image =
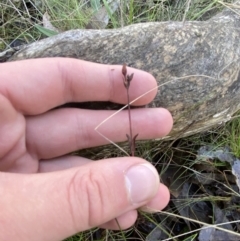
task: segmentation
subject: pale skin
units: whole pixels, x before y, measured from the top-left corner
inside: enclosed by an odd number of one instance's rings
[[[96,226],[111,229],[118,229],[116,217],[121,228],[125,229],[133,225],[137,217],[137,209],[160,210],[166,206],[169,200],[169,192],[166,186],[160,183],[158,174],[154,167],[145,160],[135,157],[125,157],[94,161],[78,156],[68,154],[80,149],[107,144],[107,141],[94,130],[97,125],[113,113],[113,111],[98,111],[69,108],[51,109],[69,102],[100,101],[109,101],[125,104],[127,100],[126,91],[122,82],[121,66],[102,65],[73,59],[54,58],[29,60],[0,64],[0,197],[0,240],[24,240],[59,241],[78,232],[86,230]],[[139,139],[150,139],[162,137],[168,134],[172,127],[172,118],[170,113],[163,108],[149,109],[143,109],[132,110],[132,117],[133,133],[139,133]],[[127,111],[122,111],[100,127],[99,131],[115,142],[126,141],[126,134],[129,130]],[[134,79],[131,83],[130,100],[134,99],[157,85],[154,77],[145,72],[127,67],[129,73],[134,72]],[[156,94],[156,89],[135,102],[135,105],[143,105],[151,102]]]

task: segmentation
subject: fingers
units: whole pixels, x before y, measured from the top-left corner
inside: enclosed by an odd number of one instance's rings
[[[137,219],[138,214],[137,211],[138,210],[132,210],[125,213],[115,219],[112,220],[102,225],[100,225],[100,228],[114,230],[124,230],[133,226]]]
[[[88,163],[93,162],[90,160],[85,158],[73,156],[63,156],[65,157],[56,158],[51,160],[45,161],[41,161],[39,165],[39,172],[48,172],[67,169],[67,168],[78,167]],[[159,188],[157,194],[153,197],[151,201],[146,204],[145,206],[141,207],[141,210],[147,212],[156,212],[165,208],[168,203],[170,198],[170,194],[168,188],[164,185],[160,183]],[[100,225],[100,228],[115,230],[119,230],[120,229],[124,230],[133,226],[137,218],[137,210],[131,210],[121,215],[115,219],[111,220],[104,224]]]
[[[63,170],[75,167],[79,167],[89,163],[92,162],[92,161],[86,158],[81,157],[77,156],[64,156],[60,157],[46,160],[40,160],[39,163],[39,167],[38,172],[42,173],[45,172],[51,172]]]
[[[0,207],[5,207],[1,211],[1,216],[5,224],[0,226],[0,240],[6,240],[6,236],[9,240],[42,240],[61,240],[78,232],[107,223],[111,220],[139,207],[145,205],[155,196],[159,189],[159,179],[158,174],[153,166],[141,159],[137,158],[117,158],[86,164],[79,168],[75,168],[64,171],[30,175],[10,174],[1,173],[0,178],[0,191],[3,197],[0,201]]]
[[[65,157],[56,158],[51,160],[45,161],[40,161],[40,167],[39,172],[47,172],[59,170],[63,170],[69,168],[82,166],[83,165],[92,162],[91,160],[85,158],[73,156],[63,156]],[[157,193],[145,206],[141,207],[141,210],[147,212],[156,212],[165,208],[168,203],[170,198],[170,194],[168,188],[164,185],[160,183],[159,188]],[[115,218],[104,224],[100,225],[101,228],[109,229],[113,230],[126,229],[131,227],[135,222],[137,218],[137,210],[132,210],[125,213],[121,215],[122,216],[117,217],[117,222]]]
[[[23,156],[26,150],[25,145],[25,125],[26,125],[24,117],[15,110],[8,99],[1,95],[0,96],[0,134],[1,132],[0,139],[0,166],[1,170],[5,170],[9,168],[16,163],[16,159],[20,156],[18,155]]]
[[[45,58],[43,59],[35,59],[5,63],[0,65],[1,80],[0,85],[0,93],[9,99],[15,108],[24,114],[31,115],[43,113],[50,109],[68,102],[103,101],[109,101],[121,103],[126,103],[127,98],[126,94],[126,90],[123,85],[122,66],[114,66],[98,64],[74,59],[62,58]],[[134,77],[131,82],[130,99],[132,100],[157,86],[153,76],[143,71],[131,68],[127,68],[129,73],[134,73]],[[150,102],[156,96],[157,88],[155,90],[144,96],[133,104],[142,105]]]
[[[157,212],[165,208],[167,205],[170,199],[170,194],[168,188],[164,185],[160,183],[159,188],[157,193],[152,199],[152,200],[142,207],[140,209],[145,212]],[[137,212],[136,210],[132,210],[125,213],[121,215],[122,216],[117,217],[117,221],[114,219],[100,226],[102,228],[104,228],[114,230],[125,229],[129,228],[134,225],[135,222],[137,218]]]
[[[165,208],[169,202],[170,198],[170,193],[167,187],[164,185],[160,183],[159,188],[157,193],[145,206],[141,207],[141,210],[147,212],[156,212],[161,210]]]
[[[58,109],[36,117],[31,117],[27,118],[27,129],[26,133],[28,150],[40,159],[47,159],[61,156],[76,150],[107,144],[109,144],[109,141],[105,139],[95,130],[96,126],[111,115],[115,111],[96,111],[73,109]],[[133,133],[132,135],[139,134],[138,139],[151,139],[163,137],[171,130],[173,121],[171,115],[167,110],[162,108],[150,109],[135,109],[131,110]],[[129,132],[129,121],[127,111],[122,111],[107,121],[99,127],[98,131],[114,142],[126,141],[126,136]]]

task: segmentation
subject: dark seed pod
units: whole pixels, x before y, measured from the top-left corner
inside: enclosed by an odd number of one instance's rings
[[[126,64],[124,64],[122,68],[122,73],[124,77],[126,77],[127,71]]]
[[[127,81],[130,82],[133,78],[134,73],[133,73],[129,76],[128,74],[127,77]]]

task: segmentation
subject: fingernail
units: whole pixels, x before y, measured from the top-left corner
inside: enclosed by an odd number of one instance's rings
[[[136,165],[129,168],[125,173],[125,177],[127,189],[129,193],[129,197],[132,203],[137,204],[135,203],[140,203],[148,200],[153,197],[156,193],[158,189],[159,183],[159,176],[155,168],[150,164],[139,164],[141,165]]]

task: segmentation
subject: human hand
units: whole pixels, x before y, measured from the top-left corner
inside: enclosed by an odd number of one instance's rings
[[[160,183],[158,174],[154,167],[146,161],[136,157],[113,158],[94,162],[85,158],[66,154],[81,149],[106,144],[106,140],[99,135],[94,129],[99,123],[113,113],[113,111],[99,111],[70,108],[52,109],[56,107],[71,102],[100,101],[110,101],[120,103],[126,103],[126,93],[122,81],[121,66],[108,66],[72,59],[55,58],[51,60],[47,58],[0,64],[0,111],[1,115],[0,124],[0,211],[0,240],[35,240],[48,241],[61,240],[76,233],[96,226],[112,229],[119,229],[115,217],[122,229],[130,227],[135,221],[137,217],[137,208],[145,206],[155,209],[160,210],[166,206],[169,200],[169,193],[166,187]],[[139,139],[149,139],[162,137],[168,133],[172,126],[172,117],[168,111],[161,108],[155,109],[138,109],[132,110],[133,133],[139,133]],[[100,131],[114,142],[125,141],[129,129],[127,112],[123,111],[109,120],[106,125],[101,126]],[[156,80],[149,74],[139,70],[128,68],[129,73],[134,72],[134,79],[131,83],[130,98],[132,100],[156,86]],[[156,89],[137,101],[135,105],[143,105],[151,101],[156,94]]]

